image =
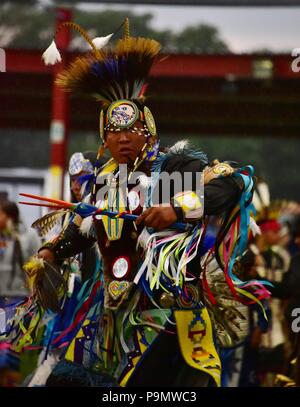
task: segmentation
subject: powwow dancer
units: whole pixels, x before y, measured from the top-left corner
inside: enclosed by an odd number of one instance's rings
[[[63,308],[66,276],[60,272],[60,263],[97,243],[101,252],[102,268],[84,287],[68,328],[52,341],[51,346],[64,348],[64,360],[82,365],[92,374],[107,376],[122,386],[195,386],[220,385],[221,364],[217,349],[232,346],[243,339],[243,316],[239,310],[239,306],[259,301],[269,295],[261,281],[243,282],[234,274],[235,259],[245,250],[249,228],[253,182],[253,167],[234,168],[228,163],[215,162],[210,167],[205,153],[189,150],[184,142],[179,142],[165,153],[160,150],[154,117],[145,103],[146,80],[161,47],[155,40],[130,37],[128,20],[125,21],[125,36],[111,48],[102,47],[110,36],[91,40],[83,29],[72,23],[63,23],[78,30],[92,47],[87,56],[77,58],[57,79],[57,83],[68,91],[92,95],[100,105],[99,125],[102,144],[98,153],[98,162],[107,148],[112,157],[103,167],[96,162],[94,173],[93,188],[88,203],[73,204],[42,198],[41,204],[56,207],[52,220],[65,210],[73,213],[68,226],[55,240],[44,245],[35,259],[28,263],[25,269],[32,287],[32,295],[28,302],[19,305],[15,319],[9,325],[12,344],[16,349],[25,349],[35,341],[35,333],[48,308],[57,313]],[[167,184],[159,181],[167,174],[173,176],[176,172],[183,178],[189,173],[191,182],[178,186],[176,182],[170,184],[171,198],[167,199],[164,194]],[[214,243],[205,237],[210,216],[222,216],[223,222]],[[49,63],[60,59],[54,41],[44,57]],[[201,190],[201,178],[205,186]],[[38,223],[43,226],[43,218]]]

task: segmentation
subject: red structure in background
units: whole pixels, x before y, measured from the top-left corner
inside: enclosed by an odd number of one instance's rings
[[[225,136],[248,137],[300,137],[300,72],[293,72],[292,63],[295,58],[288,54],[275,55],[271,54],[219,55],[195,55],[179,54],[161,58],[160,62],[153,69],[150,77],[149,96],[147,103],[155,115],[160,134],[164,136],[185,137]],[[51,123],[53,75],[53,68],[44,65],[41,59],[42,51],[16,50],[6,51],[7,72],[0,75],[0,99],[1,103],[0,116],[0,129],[26,129],[49,131]],[[97,138],[99,107],[92,98],[71,95],[69,103],[70,107],[70,132],[93,133]],[[53,162],[62,168],[65,164],[66,143],[62,145],[52,144],[52,152]],[[61,119],[60,112],[64,111],[67,117],[67,107],[58,106],[68,96],[58,91],[58,102],[52,107],[59,110],[54,116],[57,120]],[[67,63],[79,54],[66,52],[64,60]],[[66,142],[68,128],[66,124],[64,136]],[[56,66],[60,69],[64,66],[61,63]]]
[[[64,175],[66,168],[66,162],[68,143],[69,121],[69,103],[67,93],[57,86],[53,79],[52,92],[52,116],[50,128],[50,175],[51,179],[50,184],[50,196],[59,198],[63,198],[64,184]],[[70,30],[65,27],[58,29],[61,23],[72,20],[72,11],[69,9],[58,8],[56,11],[56,35],[55,40],[58,48],[62,54],[62,62],[55,65],[52,69],[54,79],[66,66],[64,55],[69,46],[71,37]]]
[[[178,77],[191,77],[195,78],[206,77],[216,77],[223,78],[229,75],[233,75],[239,78],[253,78],[253,70],[255,62],[268,59],[273,63],[272,73],[272,77],[280,79],[296,78],[300,79],[300,73],[296,73],[292,71],[291,66],[293,59],[292,55],[280,54],[263,55],[261,54],[248,54],[240,55],[236,54],[220,55],[199,55],[177,54],[166,55],[161,57],[161,61],[153,67],[151,74],[156,77],[167,77],[171,78]],[[46,74],[52,72],[52,68],[44,65],[41,59],[41,51],[23,50],[18,50],[6,49],[6,66],[7,73],[27,73]],[[80,54],[72,53],[68,53],[68,59],[73,60],[75,56]]]
[[[243,55],[170,55],[155,66],[150,77],[150,94],[147,102],[157,119],[157,123],[160,133],[182,137],[191,135],[238,136],[288,136],[299,137],[300,131],[300,73],[292,72],[292,62],[296,60],[290,55],[263,55],[259,54]],[[0,75],[0,102],[0,128],[49,129],[51,120],[51,92],[53,81],[53,68],[44,66],[41,57],[41,51],[6,50],[7,72]],[[93,132],[97,134],[99,105],[89,98],[73,96],[70,99],[70,131]],[[67,53],[65,61],[72,60],[77,54]]]

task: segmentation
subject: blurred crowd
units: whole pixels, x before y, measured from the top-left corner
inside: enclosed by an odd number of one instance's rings
[[[41,241],[38,235],[34,230],[26,228],[20,217],[19,209],[16,203],[9,201],[2,201],[0,204],[0,333],[5,329],[5,313],[3,308],[12,305],[30,294],[25,281],[25,274],[22,269],[23,265],[31,256],[35,254],[40,246]],[[0,342],[0,386],[10,387],[21,383],[23,379],[36,365],[35,355],[31,355],[30,360],[27,359],[25,355],[20,355],[10,350],[9,344]]]
[[[267,288],[271,295],[268,300],[263,300],[263,311],[256,306],[249,306],[248,311],[249,333],[243,344],[234,349],[224,352],[224,358],[226,366],[224,370],[224,384],[230,386],[252,387],[266,386],[270,387],[277,386],[283,387],[300,385],[299,378],[299,359],[300,345],[296,318],[300,313],[300,204],[296,202],[275,201],[271,203],[268,198],[266,203],[257,201],[256,221],[260,229],[250,237],[248,248],[238,262],[244,280],[256,279],[270,283]]]

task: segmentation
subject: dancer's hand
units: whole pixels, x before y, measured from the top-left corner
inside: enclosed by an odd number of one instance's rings
[[[146,209],[141,215],[137,218],[136,223],[138,225],[142,223],[146,226],[159,230],[165,229],[177,221],[177,216],[173,207],[171,206],[158,206]]]

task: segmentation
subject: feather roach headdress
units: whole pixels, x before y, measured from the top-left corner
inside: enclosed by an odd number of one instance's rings
[[[76,58],[56,79],[56,83],[67,91],[83,94],[87,94],[95,98],[100,103],[99,130],[102,141],[104,143],[106,131],[120,131],[126,128],[141,135],[145,135],[145,144],[134,164],[134,170],[142,161],[155,161],[158,151],[159,143],[157,137],[155,121],[150,109],[144,104],[145,98],[146,82],[151,68],[160,49],[160,44],[153,39],[129,37],[129,22],[126,18],[124,22],[125,33],[124,37],[118,41],[114,47],[105,48],[112,34],[92,40],[81,27],[73,23],[61,23],[64,25],[75,29],[80,33],[92,49],[84,56]],[[61,58],[54,41],[43,55],[44,62],[60,61]],[[104,154],[103,144],[98,151],[98,159]],[[142,123],[142,127],[134,125],[138,121]],[[96,175],[97,163],[94,170]]]
[[[123,128],[131,128],[135,130],[134,123],[138,120],[145,124],[143,131],[150,136],[156,136],[156,131],[154,119],[150,111],[144,104],[144,95],[146,87],[146,82],[151,68],[160,49],[160,44],[154,40],[146,38],[134,38],[129,35],[129,20],[125,19],[124,23],[125,31],[124,37],[118,41],[114,47],[105,47],[113,34],[94,39],[90,38],[83,28],[72,22],[63,23],[58,29],[63,25],[77,30],[91,47],[90,51],[84,56],[76,58],[56,79],[56,83],[67,91],[91,95],[101,104],[100,123],[100,135],[104,139],[104,130],[117,131]],[[54,40],[42,56],[46,64],[52,64],[60,61],[61,57]]]
[[[68,91],[91,95],[100,103],[102,108],[99,121],[101,138],[104,139],[105,130],[118,131],[124,128],[130,128],[137,131],[134,125],[137,120],[141,121],[144,125],[142,131],[146,137],[156,136],[156,129],[154,119],[149,109],[144,104],[144,94],[146,86],[146,81],[155,58],[161,46],[153,39],[126,37],[117,42],[114,48],[90,53],[86,56],[77,58],[57,79],[56,83]]]
[[[148,76],[155,57],[159,53],[160,46],[157,42],[151,39],[127,37],[119,40],[114,48],[91,53],[84,57],[78,57],[57,79],[56,83],[69,91],[89,94],[101,102],[103,107],[106,108],[113,102],[119,100],[135,100],[140,102],[144,102],[144,97],[145,83]]]

